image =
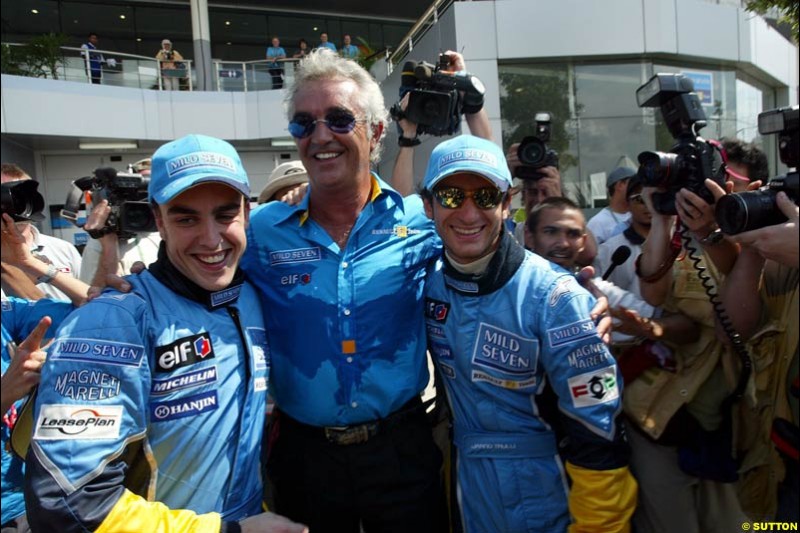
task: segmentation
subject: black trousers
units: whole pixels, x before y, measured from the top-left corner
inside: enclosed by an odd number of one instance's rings
[[[441,470],[442,456],[432,437],[431,427],[422,408],[395,422],[381,423],[379,432],[364,443],[347,445],[333,444],[326,439],[321,429],[303,426],[280,412],[272,428],[267,474],[274,488],[276,512],[309,526],[313,533],[359,533],[361,525],[366,533],[430,533],[447,531],[446,509]]]
[[[269,69],[269,72],[272,78],[272,89],[281,89],[283,86],[283,69],[277,68],[279,69]]]

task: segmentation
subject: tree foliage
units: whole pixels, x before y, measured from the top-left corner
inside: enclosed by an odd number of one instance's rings
[[[68,39],[66,35],[50,33],[37,36],[26,44],[20,46],[2,45],[0,66],[3,73],[8,74],[36,77],[51,77],[58,80],[59,66],[63,59],[61,47],[65,45]]]
[[[791,32],[795,43],[798,43],[798,17],[800,14],[800,3],[796,0],[748,0],[746,3],[746,10],[763,15],[767,14],[773,8],[777,9],[781,14],[778,20],[779,23],[787,23],[791,28]]]

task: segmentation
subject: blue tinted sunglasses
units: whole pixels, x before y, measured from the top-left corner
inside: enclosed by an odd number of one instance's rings
[[[317,123],[324,123],[334,134],[346,134],[352,132],[358,122],[365,122],[365,119],[357,119],[349,112],[338,111],[327,114],[324,119],[313,120],[311,116],[303,114],[297,115],[289,122],[288,131],[294,138],[301,139],[310,136],[315,130]]]

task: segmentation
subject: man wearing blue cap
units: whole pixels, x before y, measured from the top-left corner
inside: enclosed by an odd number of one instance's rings
[[[453,413],[459,504],[465,532],[506,531],[628,531],[636,497],[636,484],[628,470],[628,450],[618,418],[621,408],[620,373],[589,315],[594,299],[568,274],[521,247],[503,228],[509,209],[512,179],[501,149],[491,141],[464,135],[439,144],[431,155],[424,180],[422,194],[427,215],[432,218],[444,245],[444,257],[431,267],[426,284],[425,311],[429,348],[443,377]],[[568,438],[564,451],[572,484],[570,489],[558,452],[555,423]],[[547,418],[548,400],[554,391],[560,416]]]
[[[260,514],[262,494],[259,461],[266,402],[269,361],[264,320],[256,292],[245,280],[237,266],[246,246],[245,230],[249,219],[249,182],[237,152],[226,141],[192,134],[160,147],[153,156],[149,196],[162,241],[157,260],[144,273],[126,278],[133,290],[126,294],[108,291],[68,317],[57,332],[44,368],[34,418],[33,438],[27,458],[26,501],[32,529],[44,531],[246,531],[299,532],[304,528],[274,514]]]

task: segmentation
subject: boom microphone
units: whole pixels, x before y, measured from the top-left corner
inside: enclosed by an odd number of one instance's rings
[[[611,264],[601,278],[606,281],[616,267],[624,263],[628,260],[631,255],[631,250],[627,245],[622,245],[613,252],[611,259]]]

